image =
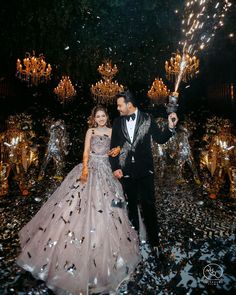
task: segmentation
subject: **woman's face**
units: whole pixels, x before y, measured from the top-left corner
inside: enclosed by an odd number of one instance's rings
[[[106,125],[107,121],[107,116],[105,112],[101,110],[100,110],[96,112],[95,117],[95,121],[98,125],[98,127],[102,127]]]

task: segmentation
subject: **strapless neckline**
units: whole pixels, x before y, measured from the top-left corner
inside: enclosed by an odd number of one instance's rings
[[[92,136],[104,137],[110,139],[111,139],[108,135],[104,134],[101,135],[97,134],[92,134]]]

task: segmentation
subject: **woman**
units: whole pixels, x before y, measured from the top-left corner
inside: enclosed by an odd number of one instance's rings
[[[98,106],[93,109],[89,122],[91,127],[86,134],[83,158],[83,163],[74,167],[59,187],[28,224],[19,233],[22,251],[17,260],[18,265],[31,272],[34,277],[45,281],[47,285],[56,294],[62,295],[66,294],[74,295],[98,293],[106,293],[116,290],[121,282],[126,279],[140,261],[139,246],[137,234],[129,222],[125,206],[124,198],[120,182],[113,177],[108,158],[108,154],[115,155],[118,149],[114,149],[109,152],[111,134],[111,130],[108,126],[108,115],[104,107]]]

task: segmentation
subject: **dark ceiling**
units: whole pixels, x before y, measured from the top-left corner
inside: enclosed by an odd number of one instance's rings
[[[121,83],[129,88],[141,99],[146,99],[146,94],[155,77],[160,76],[165,80],[164,63],[179,48],[178,43],[181,38],[181,22],[184,17],[184,1],[178,0],[86,0],[33,0],[13,0],[1,2],[0,21],[0,34],[1,42],[0,51],[1,57],[0,78],[9,81],[11,96],[15,97],[15,104],[23,106],[25,102],[24,97],[32,95],[50,96],[53,88],[59,81],[62,74],[68,74],[78,89],[79,95],[90,96],[89,89],[92,83],[100,79],[97,69],[98,65],[105,59],[111,59],[119,67],[119,72],[116,78]],[[180,86],[183,95],[192,97],[207,96],[207,86],[221,83],[236,83],[236,61],[235,57],[236,41],[236,1],[232,0],[232,5],[226,14],[224,26],[217,30],[215,37],[203,51],[199,53],[200,63],[200,73],[198,77],[189,83],[189,87],[186,91],[184,83]],[[15,67],[17,58],[23,59],[26,52],[32,52],[34,49],[37,54],[43,53],[53,69],[53,76],[51,82],[45,88],[30,92],[25,86],[19,84],[15,77]],[[168,84],[172,91],[174,85]],[[207,1],[212,4],[219,1]]]

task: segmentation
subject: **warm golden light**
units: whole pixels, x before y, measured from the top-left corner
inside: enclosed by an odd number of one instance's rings
[[[199,72],[199,60],[196,56],[192,56],[188,54],[187,53],[182,55],[178,53],[176,53],[173,55],[175,56],[170,58],[170,60],[165,62],[165,66],[166,76],[168,80],[175,81],[175,83],[178,79],[178,76],[181,76],[181,80],[185,81],[186,82]]]
[[[170,91],[164,83],[161,77],[160,79],[156,78],[155,78],[155,79],[150,89],[147,94],[148,96],[152,101],[153,102],[157,102],[165,98],[169,95]]]
[[[54,90],[54,92],[57,96],[60,102],[64,104],[65,102],[70,100],[76,95],[76,91],[70,80],[69,76],[62,76],[62,78],[59,83],[57,87]]]
[[[94,100],[98,103],[106,104],[110,104],[114,103],[114,100],[116,96],[119,92],[123,91],[124,89],[123,85],[119,85],[116,81],[112,81],[115,75],[117,74],[118,70],[116,65],[112,66],[112,65],[111,61],[106,61],[106,62],[98,67],[98,71],[101,75],[103,80],[101,80],[94,85],[91,86],[91,93],[93,94]]]
[[[39,57],[35,57],[35,53],[34,51],[32,56],[31,57],[30,53],[26,53],[26,58],[23,59],[23,66],[20,59],[17,59],[16,70],[16,76],[20,79],[27,82],[27,86],[37,86],[41,83],[46,82],[51,79],[51,73],[52,69],[50,64],[46,65],[45,58],[42,53],[41,55],[40,53]]]

